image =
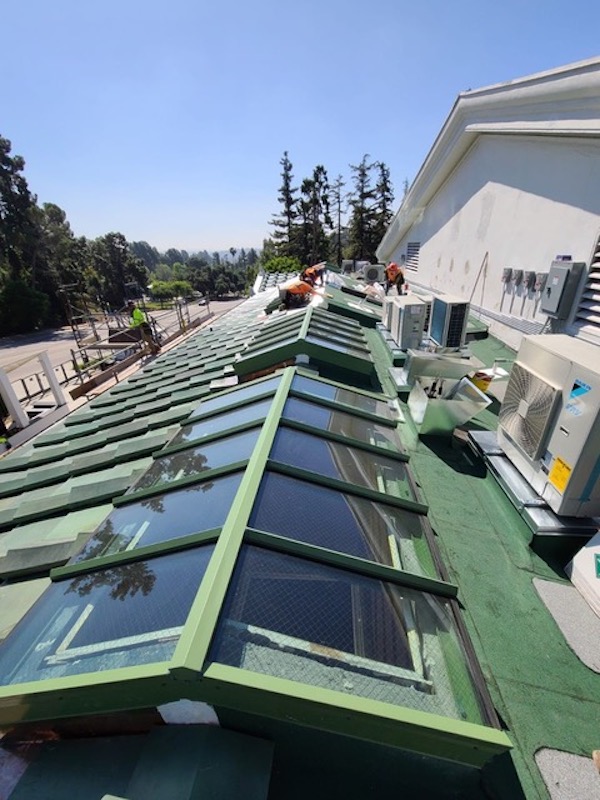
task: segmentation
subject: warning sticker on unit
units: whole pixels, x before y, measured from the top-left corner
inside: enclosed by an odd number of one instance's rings
[[[548,475],[548,479],[553,486],[560,492],[564,492],[570,477],[572,469],[568,464],[558,457],[554,461],[553,465]]]

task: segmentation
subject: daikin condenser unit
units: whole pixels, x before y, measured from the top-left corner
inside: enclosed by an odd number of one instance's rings
[[[410,349],[418,349],[421,344],[424,334],[426,316],[428,308],[426,302],[414,295],[397,296],[392,299],[390,310],[390,333],[400,349],[405,350]]]
[[[439,346],[445,348],[458,349],[464,345],[465,341],[469,310],[469,303],[458,298],[445,295],[433,298],[429,330],[430,339]]]
[[[525,336],[511,371],[505,396],[499,414],[498,441],[509,459],[557,515],[591,517],[600,515],[600,347],[566,334]]]

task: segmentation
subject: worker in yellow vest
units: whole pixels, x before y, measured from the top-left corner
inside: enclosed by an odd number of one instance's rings
[[[130,318],[130,328],[139,329],[141,338],[145,343],[153,354],[157,354],[161,349],[153,334],[151,326],[146,320],[144,312],[137,306],[133,300],[127,302],[127,308]]]

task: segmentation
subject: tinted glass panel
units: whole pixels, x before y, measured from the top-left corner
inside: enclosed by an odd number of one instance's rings
[[[164,483],[168,483],[212,469],[248,459],[251,455],[260,431],[260,427],[255,429],[217,440],[202,446],[191,448],[171,455],[156,459],[154,463],[133,487],[134,492]]]
[[[212,398],[203,401],[194,412],[195,415],[238,404],[242,401],[250,398],[259,396],[270,391],[275,391],[280,381],[280,376],[251,384],[227,393],[227,394]]]
[[[342,480],[348,483],[362,486],[403,499],[415,499],[413,491],[409,484],[406,467],[404,463],[355,448],[289,429],[281,428],[277,433],[270,456],[272,460],[307,470],[317,474]]]
[[[271,407],[273,399],[270,398],[202,420],[186,425],[173,438],[169,443],[169,447],[185,442],[197,440],[209,435],[218,433],[238,426],[265,418]]]
[[[212,660],[249,670],[420,710],[475,722],[483,722],[475,689],[448,602],[430,595],[295,557],[247,546],[242,550],[226,600],[210,655]]]
[[[293,420],[363,442],[399,452],[403,451],[401,441],[396,429],[381,425],[345,412],[334,410],[295,398],[289,398],[286,402],[283,415],[285,419]]]
[[[421,515],[381,503],[375,503],[366,499],[279,474],[267,472],[263,477],[249,523],[254,528],[329,549],[403,569],[407,571],[436,577],[436,571],[425,535]]]
[[[241,480],[242,471],[231,475],[197,484],[190,488],[178,490],[115,509],[91,538],[74,561],[79,561],[174,539],[196,532],[222,527]]]
[[[51,585],[29,613],[0,647],[0,684],[4,685],[164,661],[171,658],[213,550],[213,545],[95,572]]]
[[[387,404],[374,398],[343,388],[338,387],[302,376],[296,374],[292,383],[292,388],[315,396],[346,404],[388,419],[396,418]]]

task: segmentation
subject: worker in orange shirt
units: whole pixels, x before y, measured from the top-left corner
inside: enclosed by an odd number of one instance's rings
[[[386,279],[385,282],[385,294],[387,295],[389,290],[393,285],[396,286],[398,295],[402,294],[402,287],[404,283],[404,274],[401,268],[394,262],[390,262],[385,270]]]
[[[312,295],[323,296],[323,294],[315,289],[311,278],[304,279],[299,277],[287,284],[285,294],[283,298],[283,306],[288,310],[292,308],[297,308],[306,304],[310,299]],[[331,297],[331,294],[326,294],[325,297]]]
[[[327,262],[324,261],[308,267],[301,273],[301,279],[311,279],[313,285],[316,285],[318,280],[321,287],[324,282],[324,275],[327,269]]]

